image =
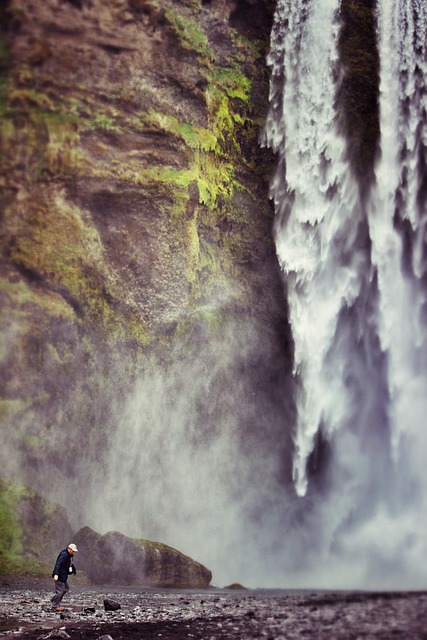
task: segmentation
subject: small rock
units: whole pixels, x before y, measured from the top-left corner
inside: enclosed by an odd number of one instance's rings
[[[239,583],[233,583],[229,585],[223,588],[233,590],[246,590],[246,587]]]
[[[73,618],[73,615],[67,612],[61,612],[60,615],[60,619],[65,620],[69,620]]]
[[[112,640],[114,639],[110,636],[112,635],[103,635],[99,637],[98,640]]]
[[[57,638],[59,638],[63,640],[66,640],[71,637],[65,630],[61,629],[53,629],[52,631],[45,636],[43,636],[44,639]]]
[[[104,607],[105,611],[115,611],[121,609],[121,604],[113,600],[108,599],[104,599]]]

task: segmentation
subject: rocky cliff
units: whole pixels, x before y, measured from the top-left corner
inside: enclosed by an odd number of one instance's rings
[[[207,588],[212,578],[211,572],[205,567],[176,550],[163,544],[142,539],[131,539],[118,532],[108,532],[102,536],[88,527],[84,527],[73,536],[79,547],[78,565],[94,584],[145,585],[179,588],[191,587],[195,588]]]
[[[273,0],[108,0],[9,0],[2,5],[1,72],[1,230],[0,234],[1,380],[2,465],[5,473],[27,482],[54,500],[70,502],[77,493],[81,507],[90,473],[101,464],[123,398],[143,371],[165,371],[173,360],[198,358],[212,338],[217,342],[240,326],[240,345],[251,333],[251,351],[234,365],[238,374],[250,378],[249,387],[282,410],[283,382],[287,380],[291,352],[282,287],[272,239],[272,208],[267,195],[272,158],[258,143],[268,101],[268,76],[265,62],[274,5]],[[202,411],[201,430],[217,429],[219,421],[214,410]],[[255,422],[241,426],[257,441],[260,426]],[[276,450],[285,460],[288,440],[281,435]]]
[[[65,540],[69,540],[72,530],[66,511],[63,507],[50,503],[39,495],[33,490],[27,487],[0,480],[0,575],[11,574],[17,576],[30,574],[42,577],[49,577],[55,559],[60,549],[66,544]]]

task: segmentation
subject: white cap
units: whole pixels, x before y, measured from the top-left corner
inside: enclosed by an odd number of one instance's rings
[[[70,543],[68,546],[68,548],[72,550],[74,552],[78,552],[78,548],[77,547],[74,543]]]

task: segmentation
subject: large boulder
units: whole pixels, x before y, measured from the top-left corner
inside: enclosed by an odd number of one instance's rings
[[[79,549],[77,566],[80,570],[84,571],[90,580],[97,584],[136,585],[171,587],[193,587],[204,588],[208,587],[212,577],[211,571],[199,563],[178,551],[164,544],[141,539],[133,539],[114,531],[101,535],[88,527],[84,527],[77,532],[73,538]]]

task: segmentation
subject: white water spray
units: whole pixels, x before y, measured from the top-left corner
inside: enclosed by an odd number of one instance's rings
[[[334,80],[337,50],[339,0],[320,0],[310,5],[308,15],[306,2],[282,2],[278,4],[270,61],[273,78],[273,108],[266,126],[267,143],[280,154],[281,160],[272,188],[273,195],[278,213],[276,235],[278,258],[287,277],[291,321],[295,344],[295,373],[301,382],[297,399],[298,421],[295,437],[294,481],[298,495],[305,495],[307,488],[306,466],[320,425],[331,432],[340,427],[350,413],[351,396],[342,384],[345,373],[345,363],[339,354],[337,359],[330,360],[331,350],[337,339],[337,328],[341,311],[352,305],[359,295],[366,268],[366,258],[363,252],[355,249],[360,218],[357,187],[345,159],[345,141],[338,132],[334,102],[336,88]],[[278,96],[275,81],[283,75],[284,79],[283,94]],[[274,105],[279,98],[280,108]]]
[[[427,5],[422,2],[381,2],[379,8],[379,40],[382,69],[380,91],[381,137],[381,159],[377,167],[377,188],[373,196],[369,213],[369,227],[372,244],[372,261],[377,270],[380,295],[378,325],[382,349],[388,354],[388,386],[390,397],[388,409],[393,460],[397,462],[403,439],[420,436],[427,413],[427,340],[426,311],[427,293],[425,285],[427,270],[426,240],[427,196],[425,188],[427,126],[426,122],[427,100],[425,81],[427,77]]]
[[[422,532],[426,530],[427,477],[424,459],[427,448],[427,337],[426,292],[427,148],[427,5],[419,0],[377,0],[378,42],[380,65],[380,156],[376,168],[376,184],[360,198],[360,187],[347,159],[347,142],[340,132],[336,98],[339,87],[338,40],[341,2],[337,0],[278,1],[269,62],[271,70],[270,110],[265,129],[265,142],[278,154],[278,169],[271,187],[276,209],[276,247],[287,285],[290,319],[295,345],[294,371],[298,382],[293,484],[300,499],[310,494],[310,472],[320,439],[330,450],[326,489],[316,497],[317,522],[321,522],[321,557],[317,556],[315,572],[321,565],[340,568],[355,584],[400,584],[425,584],[425,545]]]

